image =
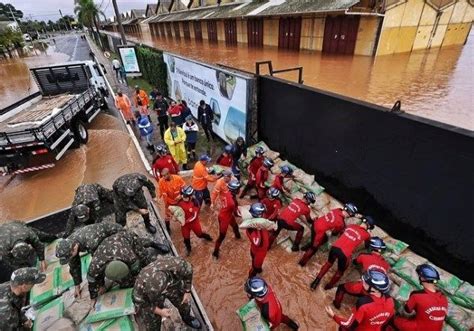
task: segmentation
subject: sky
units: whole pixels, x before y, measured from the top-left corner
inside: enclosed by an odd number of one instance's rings
[[[16,9],[23,11],[25,18],[30,18],[29,14],[33,20],[50,20],[55,21],[60,18],[59,9],[62,11],[63,15],[74,15],[74,0],[0,0],[0,2],[13,4]],[[156,3],[159,1],[149,0],[151,1],[137,0],[116,0],[120,11],[127,11],[131,9],[145,9],[148,3]],[[105,12],[106,17],[113,16],[113,6],[110,0],[94,0],[101,8],[101,10]]]

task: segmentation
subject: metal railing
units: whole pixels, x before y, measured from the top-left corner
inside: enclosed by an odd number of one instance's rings
[[[273,76],[276,74],[287,72],[296,71],[298,72],[298,84],[302,84],[304,83],[303,78],[303,68],[302,66],[284,69],[280,69],[276,70],[273,69],[272,61],[270,60],[266,60],[268,61],[260,61],[256,62],[256,75],[260,76],[260,68],[263,64],[268,66],[268,70],[271,76]]]

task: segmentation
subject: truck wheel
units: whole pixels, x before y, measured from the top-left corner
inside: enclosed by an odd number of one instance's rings
[[[74,136],[77,142],[81,143],[82,144],[86,144],[88,140],[88,132],[84,122],[78,120],[74,122],[73,127]]]

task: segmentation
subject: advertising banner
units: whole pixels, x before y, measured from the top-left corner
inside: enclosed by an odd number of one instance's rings
[[[119,50],[120,55],[124,70],[125,70],[126,74],[138,74],[140,73],[140,69],[139,67],[137,58],[135,48],[134,46],[119,46],[118,50]]]
[[[167,65],[169,96],[175,100],[185,100],[192,112],[193,116],[197,118],[198,114],[198,107],[201,100],[204,100],[212,109],[214,114],[213,127],[213,131],[220,137],[228,142],[232,142],[239,136],[246,138],[246,121],[248,105],[247,98],[249,80],[235,74],[229,71],[186,60],[181,58],[164,52],[164,60]]]

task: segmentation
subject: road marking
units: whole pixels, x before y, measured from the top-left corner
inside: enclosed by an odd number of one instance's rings
[[[80,37],[76,36],[76,44],[75,44],[73,52],[70,58],[69,59],[69,60],[73,59],[74,61],[76,54],[77,48],[79,40],[79,38]]]

